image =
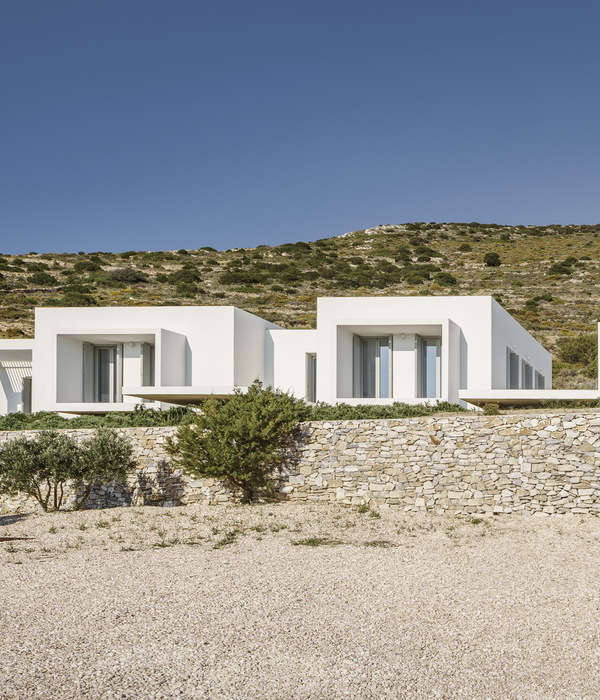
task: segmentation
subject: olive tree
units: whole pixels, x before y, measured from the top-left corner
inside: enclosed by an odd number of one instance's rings
[[[181,467],[184,471],[197,477],[209,477],[218,479],[234,492],[240,492],[245,500],[249,501],[258,495],[272,492],[272,482],[279,467],[286,461],[289,449],[298,430],[298,423],[305,418],[306,406],[303,402],[270,387],[264,388],[257,379],[244,394],[240,389],[227,399],[208,399],[202,403],[201,410],[192,423],[180,426],[174,439],[168,441],[168,448],[175,464]]]
[[[79,451],[77,443],[71,436],[53,431],[44,431],[34,438],[19,437],[6,443],[0,450],[0,491],[8,493],[24,492],[35,498],[44,511],[60,511],[64,499],[66,482],[80,476]]]
[[[133,448],[130,441],[117,433],[114,429],[106,428],[101,428],[95,431],[95,435],[81,444],[80,451],[80,473],[76,483],[81,489],[75,505],[75,509],[81,509],[87,501],[94,486],[104,484],[112,481],[123,482],[127,479],[128,474],[135,468],[136,462],[133,457]]]
[[[132,455],[133,450],[128,440],[112,430],[104,428],[97,431],[94,436],[81,443],[68,434],[55,431],[41,431],[35,438],[20,437],[9,441],[0,448],[0,492],[12,494],[24,492],[36,499],[44,511],[59,511],[64,504],[67,487],[71,485],[77,492],[74,508],[83,508],[95,484],[116,480],[124,481],[128,473],[135,465]]]

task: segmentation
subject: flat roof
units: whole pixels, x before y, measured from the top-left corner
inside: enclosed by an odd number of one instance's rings
[[[209,398],[226,398],[232,395],[236,390],[244,392],[247,391],[247,387],[229,385],[227,386],[171,386],[123,387],[122,392],[123,396],[130,396],[168,403],[184,405],[197,403],[202,400]]]

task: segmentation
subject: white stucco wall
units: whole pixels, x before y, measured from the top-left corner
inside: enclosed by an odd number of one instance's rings
[[[191,307],[45,308],[36,310],[36,329],[33,410],[69,410],[63,405],[83,402],[83,342],[123,342],[123,386],[140,386],[142,371],[141,342],[156,343],[156,381],[158,386],[196,386],[201,387],[246,385],[265,375],[265,330],[278,327],[247,312],[224,306],[220,307]],[[107,410],[120,410],[123,406],[110,404]],[[134,406],[140,399],[125,399]]]
[[[254,380],[259,379],[266,384],[270,383],[272,372],[271,367],[267,367],[267,351],[268,335],[270,331],[278,329],[278,326],[238,308],[234,308],[234,331],[233,338],[234,360],[234,376],[233,381],[236,386],[249,386]]]
[[[317,354],[317,400],[332,403],[339,401],[361,402],[422,401],[418,397],[417,337],[442,337],[442,399],[458,401],[459,391],[504,389],[506,385],[506,347],[510,347],[546,377],[546,389],[551,387],[551,357],[524,328],[490,297],[338,297],[318,299],[316,330],[287,330],[234,307],[160,307],[44,308],[36,310],[36,341],[0,341],[0,360],[33,358],[32,410],[125,410],[140,402],[134,389],[142,385],[142,343],[155,344],[155,385],[166,390],[154,392],[158,401],[163,396],[177,397],[177,387],[190,396],[217,389],[225,395],[236,386],[249,386],[256,378],[300,397],[306,397],[307,354]],[[132,391],[123,404],[83,404],[83,343],[123,345],[123,385]],[[388,399],[353,399],[354,335],[362,337],[392,337],[392,396]],[[8,377],[6,370],[0,373],[0,412],[11,410],[20,403],[17,385],[23,377]]]
[[[431,336],[437,334],[431,323],[445,329],[442,353],[444,390],[442,398],[457,402],[459,389],[469,386],[491,386],[492,305],[497,303],[489,296],[475,297],[385,297],[319,298],[317,308],[317,323],[319,354],[318,383],[318,399],[329,403],[352,396],[352,377],[348,369],[352,364],[352,334],[393,335],[393,399],[401,400],[415,398],[416,391],[415,335]]]
[[[550,389],[552,385],[552,357],[502,306],[492,299],[492,344],[491,355],[492,377],[491,389],[508,389],[507,378],[507,348],[509,348],[519,356],[520,360],[525,360],[536,370],[541,372],[545,378],[545,388]],[[519,372],[521,373],[521,365],[519,361]]]
[[[306,354],[317,353],[317,330],[306,330],[272,329],[267,333],[273,344],[273,375],[272,386],[292,394],[299,398],[306,398]],[[317,358],[317,372],[320,363]]]

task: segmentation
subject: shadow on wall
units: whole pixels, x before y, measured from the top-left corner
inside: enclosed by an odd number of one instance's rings
[[[173,506],[183,505],[182,499],[184,495],[185,485],[180,471],[172,468],[167,461],[163,460],[137,470],[128,483],[118,483],[114,482],[100,485],[94,488],[86,505],[86,509],[97,509],[131,505],[151,505],[168,507]]]

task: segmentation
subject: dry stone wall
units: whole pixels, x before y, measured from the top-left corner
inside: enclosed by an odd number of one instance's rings
[[[277,485],[277,496],[294,501],[324,501],[381,508],[395,507],[408,511],[463,514],[520,513],[542,514],[583,513],[600,514],[600,412],[486,416],[474,413],[393,420],[311,422],[302,425],[302,434]],[[175,428],[156,427],[120,429],[134,444],[139,467],[127,484],[106,484],[95,491],[90,500],[90,508],[135,504],[178,505],[192,502],[213,503],[229,501],[232,496],[212,479],[193,480],[172,467],[165,448],[167,437],[174,434]],[[0,497],[0,510],[33,510],[36,504],[25,496]],[[34,435],[33,431],[0,432],[0,444],[15,437]],[[91,430],[67,431],[83,439],[92,434]]]
[[[574,513],[600,513],[600,413],[493,416],[472,413],[399,420],[345,421],[306,424],[304,441],[299,445],[296,465],[281,490],[297,500],[331,500],[354,505],[366,503],[380,507],[396,506],[408,511],[430,511],[438,513],[475,514],[520,512],[537,514]]]

